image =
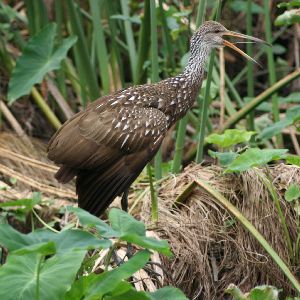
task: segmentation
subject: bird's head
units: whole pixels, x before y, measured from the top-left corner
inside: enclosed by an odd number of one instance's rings
[[[264,41],[260,39],[246,35],[227,30],[223,25],[217,22],[213,21],[208,21],[203,23],[201,27],[196,31],[192,37],[191,42],[191,52],[195,51],[195,52],[199,51],[203,46],[209,49],[216,48],[221,48],[227,46],[233,49],[248,59],[257,62],[232,43],[223,38],[226,37],[231,36],[249,40],[256,42],[268,44]]]

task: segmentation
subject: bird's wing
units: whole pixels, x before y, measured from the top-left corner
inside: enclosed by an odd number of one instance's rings
[[[91,109],[79,113],[66,123],[51,140],[48,147],[48,157],[56,163],[79,169],[94,169],[98,167],[108,165],[112,162],[125,155],[141,151],[146,148],[151,152],[151,148],[156,148],[156,145],[165,134],[167,130],[167,120],[165,114],[155,108],[135,107],[115,107],[112,109],[103,110],[94,105]]]
[[[106,209],[116,196],[128,189],[147,163],[155,154],[159,148],[167,130],[167,118],[162,112],[154,108],[136,107],[123,107],[100,111],[96,107],[80,114],[68,123],[58,133],[49,146],[49,158],[68,167],[77,169],[76,189],[79,201],[79,206],[96,215],[100,214]]]

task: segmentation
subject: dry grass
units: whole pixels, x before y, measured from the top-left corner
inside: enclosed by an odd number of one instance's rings
[[[222,174],[222,170],[217,167],[202,167],[198,165],[192,165],[185,169],[183,173],[163,183],[159,193],[159,222],[156,230],[161,238],[168,239],[175,255],[172,261],[164,259],[164,267],[168,269],[166,276],[167,282],[183,289],[191,299],[224,299],[223,291],[232,282],[245,291],[249,290],[254,286],[260,284],[271,284],[283,289],[287,293],[292,292],[291,287],[282,273],[254,238],[221,207],[217,203],[214,198],[198,187],[194,188],[184,205],[178,209],[173,207],[175,199],[182,193],[186,186],[197,178],[207,181],[212,186],[231,200],[264,236],[277,252],[288,264],[296,274],[299,270],[289,262],[288,253],[286,242],[282,234],[282,228],[278,218],[275,206],[266,189],[253,170],[244,173],[240,176]],[[291,181],[300,184],[300,168],[293,166],[280,165],[264,170],[272,180],[279,194],[283,193]],[[292,206],[281,200],[282,209],[285,215],[293,242],[296,237],[296,217]],[[145,199],[142,214],[145,221],[150,225],[149,199]]]
[[[39,191],[43,192],[43,195],[48,196],[57,200],[56,203],[60,203],[60,200],[69,200],[76,199],[73,184],[65,185],[58,184],[53,175],[54,175],[58,168],[48,161],[45,154],[46,145],[35,139],[27,139],[25,140],[18,136],[13,134],[2,132],[0,136],[0,181],[4,182],[0,186],[5,186],[5,188],[0,189],[0,201],[13,200],[23,198],[30,197],[33,191]],[[16,183],[12,185],[9,181],[10,178],[16,178]]]

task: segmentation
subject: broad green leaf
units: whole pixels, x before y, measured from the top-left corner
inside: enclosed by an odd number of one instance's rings
[[[86,294],[85,300],[89,300],[96,299],[100,298],[114,290],[119,284],[123,280],[127,279],[140,269],[143,268],[148,261],[151,253],[147,250],[143,250],[136,254],[126,262],[119,266],[119,267],[107,272],[105,272],[97,276],[91,283]]]
[[[40,255],[34,253],[20,256],[18,255],[9,255],[5,264],[0,269],[0,299],[10,300],[23,299],[37,299],[36,295],[37,285],[37,269],[40,264],[39,281],[39,299],[48,300],[60,300],[70,288],[85,256],[86,251],[75,251],[70,254],[70,252],[63,254],[57,254],[44,261],[39,261],[42,259]]]
[[[244,153],[239,156],[227,167],[226,172],[239,172],[247,170],[253,167],[263,165],[268,163],[271,161],[279,159],[289,150],[285,149],[268,149],[250,148],[252,149],[247,149]]]
[[[248,131],[235,129],[228,129],[226,130],[225,130],[224,134],[217,134],[215,133],[210,135],[206,138],[206,142],[211,144],[215,144],[223,148],[227,148],[233,145],[249,141],[251,138],[256,132],[252,131]]]
[[[296,106],[287,110],[285,118],[277,122],[276,122],[269,126],[264,129],[257,137],[258,139],[262,139],[263,140],[268,139],[278,134],[285,128],[293,124],[296,120],[300,118],[300,106]]]
[[[252,300],[263,300],[261,299],[268,300],[277,300],[279,299],[278,294],[279,296],[279,292],[275,287],[271,286],[264,285],[262,286],[258,286],[252,289],[247,299]]]
[[[66,300],[82,300],[88,289],[91,283],[92,282],[96,279],[98,275],[92,273],[87,276],[81,276],[78,280],[74,281],[70,290],[68,291],[63,299]]]
[[[296,200],[300,198],[300,186],[296,184],[291,184],[288,188],[285,193],[285,200],[289,202]]]
[[[233,284],[229,284],[231,285],[224,291],[229,294],[233,297],[233,300],[278,300],[279,291],[274,287],[265,285],[254,287],[250,292],[245,294],[241,292],[241,291],[238,287]]]
[[[60,68],[61,61],[65,58],[68,51],[74,44],[78,38],[74,37],[65,38],[56,49],[54,47],[56,31],[56,24],[51,23],[46,26],[38,33],[30,39],[24,49],[22,54],[17,60],[15,68],[12,73],[12,76],[9,83],[8,96],[9,103],[13,103],[17,99],[22,96],[29,93],[34,84],[41,83],[45,75],[49,72]]]
[[[34,199],[30,199],[30,198],[28,199],[21,199],[13,201],[9,201],[0,203],[0,206],[1,208],[6,207],[13,207],[18,206],[22,208],[26,208],[27,210],[31,210],[35,205],[39,203],[40,202]]]
[[[108,217],[111,225],[113,229],[121,234],[125,234],[130,233],[144,236],[146,231],[145,226],[142,222],[138,221],[130,215],[121,209],[113,208],[109,211],[109,215]]]
[[[8,251],[12,251],[17,250],[24,247],[32,245],[31,244],[31,239],[26,235],[19,232],[9,225],[7,224],[0,224],[0,245],[1,245],[8,249]]]
[[[238,12],[246,12],[247,10],[247,2],[242,0],[235,0],[231,2],[230,3],[230,7],[233,11]],[[256,14],[263,13],[263,8],[257,4],[253,2],[251,2],[251,12],[252,14]]]
[[[0,244],[7,248],[10,251],[14,251],[18,250],[20,252],[25,251],[29,251],[29,248],[31,252],[35,250],[35,246],[37,250],[42,244],[52,242],[55,244],[56,249],[57,253],[64,253],[76,250],[104,249],[110,247],[111,243],[109,240],[100,239],[91,234],[91,233],[80,230],[76,230],[72,229],[63,231],[59,233],[54,233],[48,230],[38,230],[29,234],[23,234],[17,231],[9,225],[5,224],[0,224]]]
[[[292,0],[294,1],[289,0],[291,1],[279,3],[277,6],[280,8],[287,7],[285,8],[300,7],[300,0]]]
[[[133,289],[127,291],[122,294],[111,296],[109,296],[105,297],[105,300],[152,300],[154,299],[150,297],[152,296],[147,295],[147,293],[142,291],[137,291]],[[168,298],[171,299],[173,298]]]
[[[121,294],[113,295],[114,296],[105,297],[105,300],[123,300],[127,299],[134,300],[171,300],[169,299],[176,300],[188,300],[188,299],[183,293],[183,292],[178,289],[173,287],[168,286],[157,290],[157,291],[151,293],[149,292],[145,292],[139,291],[139,292],[133,289],[128,290]]]
[[[294,165],[296,165],[300,167],[300,156],[294,155],[285,155],[284,159],[285,159],[287,163]]]
[[[279,44],[273,44],[272,49],[274,54],[277,55],[281,55],[285,53],[286,53],[287,50],[286,49],[283,45]]]
[[[114,230],[107,224],[100,219],[84,210],[80,208],[76,207],[69,206],[67,207],[68,211],[75,213],[79,219],[80,224],[87,227],[95,227],[101,236],[105,237],[106,238],[117,237],[121,234],[118,232]]]
[[[178,289],[173,287],[167,286],[168,287],[164,287],[152,293],[148,293],[146,294],[150,295],[152,300],[170,300],[168,299],[177,300],[188,300],[188,299],[181,290]]]
[[[39,243],[31,245],[24,247],[21,248],[12,252],[11,253],[11,254],[18,255],[22,255],[30,253],[38,253],[44,255],[44,256],[49,255],[56,253],[56,247],[54,242],[50,241],[49,242],[43,243]]]
[[[57,253],[63,253],[69,251],[80,250],[103,249],[108,249],[111,245],[111,241],[103,239],[99,239],[90,233],[85,231],[72,229],[73,230],[66,230],[61,232],[57,234],[54,240],[57,248]]]
[[[133,285],[126,281],[121,281],[115,289],[109,293],[111,297],[112,296],[118,296],[123,295],[129,291],[130,291],[134,290]],[[106,296],[108,300],[110,298]]]
[[[238,153],[234,152],[216,152],[209,150],[208,151],[209,155],[213,158],[217,158],[221,166],[226,166],[232,162],[238,155]]]
[[[300,23],[300,9],[290,9],[292,10],[287,10],[282,14],[278,16],[275,20],[274,24],[277,26],[286,26],[291,25],[296,23]]]
[[[158,240],[150,237],[142,236],[132,233],[133,234],[129,233],[128,234],[124,234],[120,236],[120,239],[127,242],[132,243],[147,249],[155,250],[167,256],[172,256],[172,253],[166,240]]]
[[[109,213],[109,220],[113,229],[121,234],[118,236],[121,240],[129,242],[145,248],[155,250],[160,252],[168,256],[172,255],[168,245],[167,241],[162,241],[147,237],[146,232],[145,226],[142,222],[138,221],[130,215],[122,210],[116,208],[112,208]]]

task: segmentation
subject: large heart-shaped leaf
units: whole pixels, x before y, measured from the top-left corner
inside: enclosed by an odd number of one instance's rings
[[[81,225],[88,227],[95,227],[99,234],[103,237],[108,238],[117,237],[121,234],[117,231],[116,231],[103,221],[95,216],[80,208],[71,206],[67,206],[67,210],[76,214],[79,220]]]
[[[88,232],[80,230],[66,230],[59,233],[55,233],[47,230],[38,230],[29,234],[23,234],[17,231],[9,225],[5,224],[0,224],[0,244],[6,247],[10,251],[19,251],[16,253],[27,252],[34,252],[34,248],[35,250],[40,253],[42,248],[44,243],[48,243],[50,242],[54,243],[57,253],[64,253],[76,250],[102,249],[109,248],[112,243],[108,240],[100,239]],[[55,254],[55,251],[51,252]]]
[[[254,131],[249,131],[234,129],[228,129],[226,130],[225,130],[224,134],[217,134],[215,133],[210,135],[206,138],[206,142],[211,144],[215,144],[223,148],[227,148],[233,145],[249,141],[251,138],[255,133]]]
[[[228,169],[227,167],[226,172],[239,172],[247,170],[252,167],[258,166],[269,163],[270,161],[275,160],[282,158],[284,154],[289,150],[285,149],[267,149],[251,148],[249,149],[248,149],[242,154],[236,158],[233,162],[229,164]]]
[[[12,300],[19,299],[32,299],[55,300],[62,299],[65,294],[70,288],[85,256],[86,251],[75,251],[71,253],[59,254],[53,256],[45,261],[41,261],[41,255],[34,253],[23,255],[9,255],[7,261],[0,269],[0,299]],[[37,286],[37,271],[40,267],[39,278],[39,289]],[[36,297],[37,289],[39,292],[39,298]]]
[[[41,83],[45,75],[49,72],[60,68],[61,61],[65,58],[68,51],[76,41],[77,37],[72,36],[63,40],[57,49],[54,46],[56,30],[56,24],[51,23],[46,26],[36,35],[30,39],[24,49],[22,54],[17,61],[15,68],[12,73],[12,76],[9,83],[8,96],[9,103],[13,103],[17,99],[22,96],[29,93],[34,84]]]
[[[112,291],[119,285],[121,281],[127,279],[140,269],[144,267],[144,265],[148,262],[151,252],[144,250],[139,252],[131,258],[126,262],[115,269],[111,271],[103,273],[95,278],[91,284],[90,284],[86,294],[86,300],[97,299],[102,297],[106,294]]]

